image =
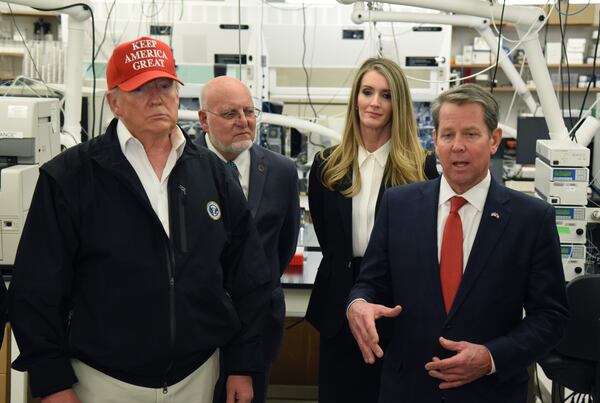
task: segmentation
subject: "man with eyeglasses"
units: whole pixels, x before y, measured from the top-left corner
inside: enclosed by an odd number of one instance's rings
[[[10,297],[11,321],[21,353],[13,368],[29,372],[32,393],[46,403],[110,402],[117,403],[145,402],[210,403],[219,373],[219,361],[228,368],[227,393],[232,397],[231,402],[250,403],[252,399],[251,373],[265,372],[265,363],[259,351],[262,344],[260,320],[270,300],[270,272],[245,197],[227,169],[212,152],[192,145],[188,136],[176,125],[179,98],[173,54],[166,43],[146,37],[116,46],[107,66],[108,102],[115,117],[105,134],[66,151],[42,167],[17,255]]]
[[[240,81],[230,76],[220,76],[209,81],[203,86],[199,116],[202,128],[206,135],[199,138],[198,143],[216,153],[220,159],[230,167],[234,177],[238,179],[247,199],[266,253],[271,274],[271,304],[263,329],[265,343],[261,353],[270,365],[277,357],[282,340],[285,314],[285,303],[280,281],[280,277],[295,252],[299,227],[299,211],[298,174],[295,166],[291,160],[253,143],[255,136],[256,125],[260,110],[254,107],[250,90]],[[268,370],[264,373],[253,376],[254,403],[261,403],[265,401],[268,382]],[[225,403],[227,397],[224,386],[228,373],[228,368],[223,366],[220,380],[215,389],[215,403]]]

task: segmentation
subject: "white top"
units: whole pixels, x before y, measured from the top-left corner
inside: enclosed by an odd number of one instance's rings
[[[483,210],[491,182],[491,176],[489,170],[485,178],[462,195],[457,195],[452,189],[443,175],[441,179],[438,206],[437,234],[438,260],[439,263],[441,251],[441,246],[445,224],[450,211],[450,199],[454,196],[461,196],[468,201],[458,212],[461,219],[463,232],[463,271],[464,273],[481,219]]]
[[[250,156],[249,149],[246,149],[239,154],[233,161],[236,165],[238,170],[239,176],[239,180],[242,187],[243,192],[247,200],[248,197],[249,187],[250,164],[251,160]],[[208,149],[215,153],[220,159],[226,163],[228,160],[224,158],[211,142],[210,136],[206,134],[205,137]]]
[[[152,207],[162,224],[167,236],[170,236],[169,225],[169,208],[167,187],[170,174],[176,162],[182,154],[186,141],[178,126],[171,138],[172,147],[162,174],[162,178],[158,178],[149,160],[142,144],[138,139],[133,136],[123,123],[119,120],[117,126],[117,133],[122,152],[132,166],[141,182]]]
[[[352,198],[352,236],[353,256],[358,257],[362,257],[366,251],[369,239],[374,225],[375,217],[375,209],[383,177],[386,164],[390,150],[390,139],[385,144],[372,153],[368,151],[361,145],[358,151],[358,161],[361,183],[361,188],[358,194]]]

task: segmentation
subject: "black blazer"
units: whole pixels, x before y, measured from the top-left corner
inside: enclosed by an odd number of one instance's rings
[[[345,320],[346,301],[354,282],[354,276],[350,264],[353,257],[352,236],[352,199],[342,195],[341,191],[350,186],[351,178],[341,183],[335,191],[327,190],[322,183],[321,176],[323,160],[318,153],[314,160],[309,177],[309,187],[308,192],[309,208],[315,230],[323,256],[313,287],[306,314],[306,318],[324,337],[332,337],[338,332]],[[436,167],[436,156],[430,153],[425,160],[425,176],[430,179],[439,176]],[[388,186],[382,183],[376,205],[377,213],[383,192]]]
[[[265,358],[270,363],[274,361],[279,350],[283,335],[283,330],[285,315],[285,304],[283,291],[280,282],[280,277],[294,254],[296,249],[299,230],[300,211],[299,202],[299,189],[297,169],[291,160],[255,144],[249,149],[251,159],[248,198],[248,206],[252,213],[270,267],[272,288],[271,303],[271,308],[264,333],[265,341]],[[197,138],[196,144],[206,148],[206,140],[203,134]]]

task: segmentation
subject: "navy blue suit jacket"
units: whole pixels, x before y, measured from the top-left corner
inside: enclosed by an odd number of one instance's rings
[[[251,161],[248,200],[248,204],[254,217],[259,234],[271,269],[273,289],[271,303],[271,310],[264,335],[266,342],[265,351],[267,362],[272,363],[278,354],[283,336],[283,331],[285,315],[285,304],[283,291],[280,282],[280,277],[287,267],[296,250],[300,218],[298,172],[294,164],[290,159],[255,144],[250,149]]]
[[[298,176],[296,166],[290,159],[255,144],[249,150],[251,159],[248,198],[248,205],[252,213],[270,267],[272,288],[271,307],[266,323],[264,333],[265,358],[268,363],[272,363],[278,354],[283,336],[283,330],[285,315],[285,304],[280,277],[296,251],[300,217]],[[195,143],[206,148],[206,140],[204,136],[199,136]]]
[[[557,344],[562,336],[567,314],[565,288],[554,209],[546,203],[504,187],[492,181],[478,230],[455,301],[449,313],[445,313],[440,284],[437,245],[437,219],[440,179],[393,188],[385,192],[357,283],[352,290],[349,299],[363,298],[370,302],[402,306],[402,312],[394,321],[393,338],[385,354],[379,403],[479,403],[483,402],[516,403],[526,402],[528,376],[525,368]],[[440,381],[429,376],[423,366],[435,356],[445,358],[453,354],[441,348],[438,340],[440,336],[457,341],[465,341],[486,345],[493,357],[497,372],[458,388],[443,391],[438,388]]]

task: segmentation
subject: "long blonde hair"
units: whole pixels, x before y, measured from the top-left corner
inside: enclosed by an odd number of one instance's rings
[[[357,105],[357,100],[363,76],[369,71],[376,71],[385,77],[390,88],[392,109],[392,115],[390,152],[385,168],[383,182],[386,186],[395,186],[425,180],[424,165],[426,154],[418,140],[416,121],[414,114],[407,80],[400,67],[391,60],[383,58],[370,58],[363,63],[354,80],[346,116],[346,123],[343,135],[342,141],[339,145],[321,151],[320,155],[324,162],[321,179],[325,187],[334,191],[338,185],[347,178],[351,169],[353,180],[351,186],[340,191],[345,197],[352,197],[359,193],[361,186],[359,170],[357,159],[359,146],[362,142],[360,134],[360,123]]]

